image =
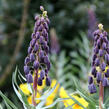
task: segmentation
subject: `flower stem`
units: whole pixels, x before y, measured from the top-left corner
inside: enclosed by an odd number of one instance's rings
[[[33,84],[33,89],[34,89],[32,98],[32,102],[35,107],[36,105],[35,98],[37,95],[37,85],[38,75],[38,71],[36,70],[35,72]]]
[[[102,81],[99,86],[99,109],[104,109],[102,107],[104,94],[104,87],[102,85]]]

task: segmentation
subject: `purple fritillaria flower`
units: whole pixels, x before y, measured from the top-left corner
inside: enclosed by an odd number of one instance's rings
[[[31,36],[31,39],[30,44],[28,48],[28,55],[25,59],[24,66],[24,70],[26,78],[28,83],[32,83],[33,81],[32,75],[31,72],[35,72],[35,76],[36,75],[36,72],[38,76],[38,72],[40,70],[41,70],[40,75],[40,77],[37,76],[37,78],[36,81],[37,79],[37,84],[41,86],[43,82],[43,80],[45,77],[48,84],[46,85],[50,85],[50,78],[48,76],[48,72],[50,69],[50,62],[48,54],[49,52],[48,40],[48,36],[49,26],[47,26],[51,23],[50,22],[47,15],[47,11],[44,11],[44,10],[43,6],[40,6],[40,11],[41,9],[42,13],[43,14],[35,16],[35,24],[33,32]],[[47,71],[46,73],[44,72]],[[35,86],[36,88],[36,85]]]

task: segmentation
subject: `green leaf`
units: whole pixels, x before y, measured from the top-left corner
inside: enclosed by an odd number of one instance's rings
[[[19,99],[23,104],[24,108],[27,109],[29,107],[31,107],[28,102],[27,99],[26,95],[25,95],[19,87],[17,83],[16,79],[18,68],[16,67],[14,74],[13,72],[12,83],[13,87],[15,92]],[[16,89],[16,87],[17,87],[17,88]],[[18,90],[19,90],[19,91],[18,92]]]
[[[15,109],[19,109],[0,91],[0,95],[4,99],[5,103],[8,108],[11,109],[11,107]],[[9,106],[9,105],[11,105]],[[10,106],[12,106],[10,107]]]

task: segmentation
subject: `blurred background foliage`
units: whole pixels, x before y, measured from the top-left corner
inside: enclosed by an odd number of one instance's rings
[[[57,79],[60,83],[62,85],[67,89],[71,90],[70,91],[74,90],[72,82],[72,76],[74,76],[81,81],[81,83],[87,90],[87,86],[83,83],[87,83],[88,75],[90,71],[91,63],[91,53],[92,45],[93,41],[88,37],[88,32],[90,28],[91,23],[90,23],[92,19],[89,14],[88,10],[92,10],[97,21],[95,22],[101,22],[106,26],[104,27],[108,32],[109,30],[108,22],[109,20],[109,0],[101,1],[103,0],[48,0],[0,0],[0,90],[1,90],[14,101],[15,97],[11,98],[12,94],[14,96],[12,89],[11,81],[12,73],[14,70],[16,65],[18,65],[18,67],[23,74],[23,68],[24,58],[27,54],[27,50],[33,29],[34,23],[34,16],[39,13],[39,5],[43,5],[47,11],[51,22],[50,26],[51,30],[53,27],[55,31],[55,37],[57,37],[58,43],[57,41],[54,45],[56,48],[58,44],[58,52],[54,53],[55,52],[50,52],[50,56],[52,64],[51,73],[50,72],[51,77]],[[49,34],[50,42],[53,42],[52,41],[52,37],[53,33]],[[50,51],[53,50],[52,45],[52,43],[50,43],[51,49]],[[16,99],[15,103],[19,102]],[[95,25],[91,25],[94,26],[95,28]]]

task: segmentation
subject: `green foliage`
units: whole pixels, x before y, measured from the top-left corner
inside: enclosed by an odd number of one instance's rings
[[[87,81],[88,77],[89,72],[90,74],[91,64],[91,59],[92,55],[91,57],[92,51],[92,47],[88,39],[85,34],[86,33],[80,32],[80,38],[82,39],[75,38],[72,43],[72,45],[75,49],[77,46],[77,49],[73,50],[70,54],[70,55],[72,58],[71,62],[72,64],[72,69],[73,71],[71,72],[75,72],[75,74],[79,75],[79,79],[80,77],[83,81]]]
[[[61,85],[66,89],[70,88],[71,86],[72,88],[72,83],[71,83],[73,75],[72,75],[71,71],[72,67],[70,63],[69,65],[69,59],[70,58],[66,57],[66,55],[65,51],[63,51],[58,54],[60,55],[53,54],[52,53],[50,57],[51,59],[52,66],[50,71],[52,75],[51,76],[55,77],[58,82],[59,80],[60,85]]]

